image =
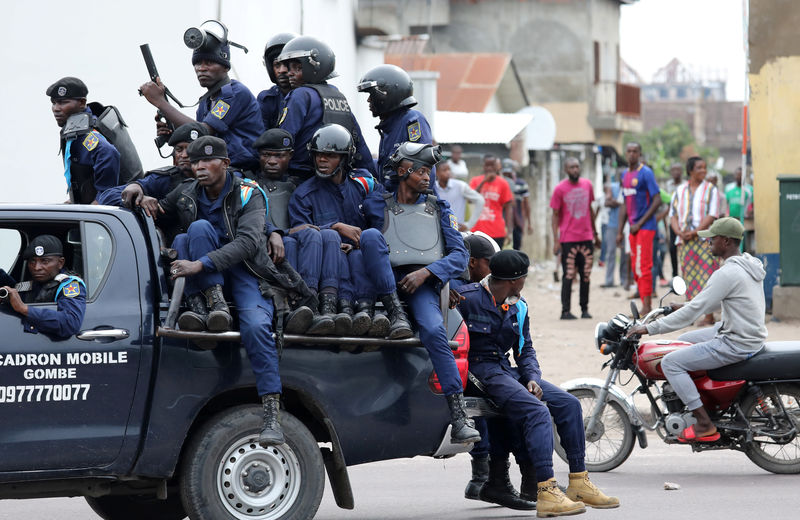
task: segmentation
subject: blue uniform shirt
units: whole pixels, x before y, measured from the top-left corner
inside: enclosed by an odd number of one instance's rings
[[[258,155],[251,145],[263,133],[264,129],[258,102],[248,88],[235,79],[222,86],[220,90],[207,98],[201,99],[197,109],[196,120],[207,124],[226,142],[228,154],[232,166],[243,169],[253,169],[259,166]]]
[[[469,257],[463,238],[458,230],[457,220],[450,209],[448,202],[442,199],[436,199],[440,212],[440,224],[445,245],[445,256],[425,267],[443,283],[460,276],[466,269]],[[377,192],[367,197],[363,204],[363,211],[368,227],[383,230],[386,203],[381,193]],[[428,194],[420,194],[416,202],[418,204],[424,204],[427,200]]]
[[[180,176],[181,180],[185,178],[177,167],[166,167],[162,170],[147,172],[144,177],[133,182],[142,186],[142,190],[145,195],[159,199],[164,197],[181,182],[175,181],[175,176]],[[116,206],[122,206],[121,194],[127,185],[120,185],[105,191],[101,196],[99,193],[97,199],[100,204]]]
[[[78,137],[72,141],[68,154],[79,164],[90,167],[93,172],[94,184],[98,198],[102,192],[119,184],[120,160],[120,153],[99,131],[95,130]],[[70,178],[66,178],[68,190],[70,186]],[[86,112],[92,113],[87,107]],[[65,170],[65,176],[69,175]]]
[[[422,113],[413,109],[407,109],[394,112],[380,122],[377,128],[381,136],[377,165],[379,179],[385,186],[387,180],[384,176],[384,170],[392,153],[398,145],[406,141],[427,144],[431,144],[433,140],[430,126]],[[435,178],[435,168],[433,168],[430,175],[430,186],[435,190],[436,183]]]
[[[86,301],[86,289],[83,281],[76,276],[71,276],[60,283],[55,297],[56,309],[48,308],[42,305],[28,304],[28,315],[22,318],[23,328],[27,333],[44,333],[59,338],[65,339],[79,332],[84,317]],[[35,282],[31,291],[39,292],[40,286]],[[66,272],[62,269],[62,273]]]
[[[277,127],[278,123],[278,119],[285,97],[277,84],[268,89],[261,92],[257,97],[257,101],[260,108],[262,120],[265,130]]]
[[[323,110],[322,101],[318,93],[312,87],[301,86],[289,92],[284,101],[284,106],[278,121],[278,126],[292,134],[294,141],[294,152],[289,164],[289,171],[293,174],[299,174],[304,177],[314,176],[314,171],[307,145],[313,135],[323,124]],[[377,175],[371,153],[365,142],[359,126],[353,115],[353,123],[358,142],[356,146],[357,153],[362,157],[353,164],[357,168],[367,169],[377,179]]]
[[[495,358],[502,364],[510,366],[506,352],[511,349],[521,376],[525,382],[533,380],[539,384],[541,380],[541,372],[530,336],[530,319],[527,312],[522,313],[521,308],[527,309],[527,301],[520,299],[523,305],[497,306],[491,293],[479,283],[469,283],[457,289],[465,299],[458,304],[458,308],[467,326],[470,338],[469,360],[471,364],[479,358],[483,361]],[[520,318],[522,318],[522,325],[520,328]]]

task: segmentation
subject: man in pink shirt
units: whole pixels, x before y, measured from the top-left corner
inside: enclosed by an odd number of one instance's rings
[[[498,175],[499,170],[498,165],[499,161],[496,156],[487,153],[484,157],[483,168],[484,174],[473,178],[470,182],[470,187],[481,194],[485,201],[483,209],[475,225],[471,231],[482,231],[492,238],[502,248],[507,237],[510,241],[513,231],[513,196],[509,184],[504,177]]]
[[[590,276],[593,263],[593,249],[595,245],[599,247],[600,243],[594,224],[596,215],[592,207],[594,198],[592,185],[589,180],[581,177],[581,165],[577,158],[571,157],[565,160],[565,168],[568,178],[560,182],[555,188],[549,205],[553,209],[552,226],[554,241],[554,254],[558,255],[560,250],[563,273],[561,297],[562,303],[561,320],[577,319],[570,311],[572,282],[577,273],[580,278],[579,299],[580,297],[581,318],[592,318],[588,311]]]

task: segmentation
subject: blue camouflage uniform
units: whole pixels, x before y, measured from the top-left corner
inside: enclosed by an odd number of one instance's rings
[[[294,141],[294,152],[289,164],[290,175],[295,175],[305,179],[314,176],[313,164],[306,146],[314,134],[323,124],[323,109],[321,97],[312,87],[301,86],[292,90],[286,97],[284,101],[284,106],[278,121],[278,127],[292,134]],[[378,177],[371,153],[364,139],[360,128],[354,116],[352,116],[357,155],[361,156],[354,162],[354,167],[368,170],[371,175]]]
[[[254,96],[246,86],[236,80],[231,81],[209,96],[204,96],[199,103],[196,114],[197,121],[208,124],[226,144],[232,167],[243,170],[251,170],[256,171],[259,167],[258,155],[252,146],[255,141],[264,131],[260,108]]]
[[[272,87],[259,93],[257,100],[259,106],[265,131],[278,126],[278,118],[282,109],[285,97],[278,85],[273,85]]]
[[[99,131],[93,130],[88,133],[63,142],[64,152],[65,177],[68,189],[72,192],[73,200],[77,203],[89,204],[103,192],[119,184],[120,162],[120,153]],[[80,175],[79,170],[84,170],[93,180],[93,191],[89,185],[84,188],[73,185]],[[96,192],[90,201],[91,191]],[[92,114],[88,107],[85,111]],[[75,193],[75,188],[78,188],[79,193]]]
[[[553,435],[551,417],[555,424],[573,472],[584,471],[585,440],[581,407],[577,398],[541,378],[541,372],[530,336],[530,319],[526,302],[523,298],[515,305],[497,305],[488,289],[479,283],[471,283],[460,288],[459,293],[465,298],[457,306],[468,328],[470,338],[469,369],[484,385],[489,396],[518,430],[526,447],[540,482],[553,477],[552,460]],[[535,381],[543,389],[541,401],[528,391],[526,386],[529,381]],[[507,352],[511,348],[517,367],[511,366]]]
[[[381,182],[392,191],[395,187],[389,185],[384,170],[390,157],[398,145],[404,142],[411,142],[429,144],[433,143],[433,138],[430,126],[422,113],[413,109],[402,109],[393,112],[376,126],[381,137],[377,162],[377,173]],[[436,185],[435,166],[430,173],[430,185],[435,194]]]
[[[407,303],[418,330],[421,342],[427,349],[445,396],[463,392],[463,383],[457,369],[452,351],[449,345],[440,305],[440,291],[444,283],[462,274],[467,266],[469,256],[448,203],[443,200],[437,199],[445,248],[445,257],[425,266],[433,275],[412,294],[400,293],[401,298]],[[384,295],[396,291],[396,283],[411,270],[421,266],[413,266],[393,272],[390,263],[388,246],[382,233],[386,203],[381,193],[377,190],[363,202],[363,213],[369,227],[361,233],[361,248],[365,265],[370,266],[366,271],[377,295]],[[424,204],[429,196],[421,193],[415,203]]]

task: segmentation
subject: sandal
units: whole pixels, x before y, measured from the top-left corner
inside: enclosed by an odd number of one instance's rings
[[[718,441],[721,437],[720,433],[717,431],[711,434],[701,437],[697,437],[694,429],[694,425],[692,425],[683,430],[682,434],[678,437],[677,441],[681,443],[704,442],[714,442]]]

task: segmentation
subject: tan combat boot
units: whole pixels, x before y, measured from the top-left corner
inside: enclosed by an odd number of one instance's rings
[[[571,515],[583,513],[586,511],[584,503],[579,501],[574,501],[567,497],[559,488],[556,479],[551,477],[548,481],[538,483],[537,500],[537,517],[553,517]]]
[[[610,497],[606,495],[595,485],[589,480],[587,471],[569,474],[569,485],[565,494],[572,500],[580,500],[586,505],[595,508],[603,509],[619,507],[620,503],[618,497]]]

